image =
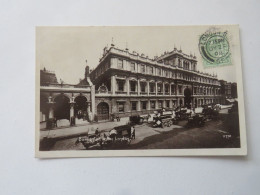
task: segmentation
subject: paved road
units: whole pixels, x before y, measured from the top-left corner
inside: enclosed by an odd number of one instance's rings
[[[233,137],[228,137],[224,135],[229,135],[226,127],[224,123],[225,117],[227,116],[227,112],[223,112],[220,120],[215,120],[207,121],[204,127],[200,128],[186,128],[186,121],[182,121],[177,125],[165,128],[153,128],[150,124],[145,124],[140,126],[136,126],[136,139],[131,141],[131,145],[126,149],[163,149],[186,148],[212,148],[235,147],[240,147],[239,138]],[[85,149],[82,144],[75,144],[77,138],[71,138],[67,139],[62,139],[55,142],[51,144],[50,150],[81,150]]]

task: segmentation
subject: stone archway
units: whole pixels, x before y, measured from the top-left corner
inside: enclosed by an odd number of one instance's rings
[[[74,113],[74,117],[75,116],[79,119],[83,118],[84,114],[85,116],[87,112],[87,98],[85,96],[81,95],[79,96],[77,96],[74,101],[75,101]]]
[[[55,104],[54,115],[57,120],[62,119],[66,119],[70,120],[70,106],[69,102],[70,102],[69,98],[62,94],[60,95],[58,95],[54,100]]]
[[[184,105],[189,108],[191,108],[191,90],[187,87],[184,91]]]
[[[107,103],[103,102],[102,102],[98,104],[97,109],[97,113],[98,119],[99,121],[104,120],[109,120],[109,105]]]

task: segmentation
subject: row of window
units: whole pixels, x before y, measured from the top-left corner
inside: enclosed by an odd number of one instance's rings
[[[117,80],[117,90],[122,92],[124,91],[125,81],[126,80]],[[130,81],[130,92],[137,92],[137,82],[135,81]],[[143,82],[140,82],[140,91],[143,92],[147,92],[147,87],[146,89],[147,83]],[[155,83],[149,83],[149,91],[150,93],[154,93],[155,91]],[[161,93],[162,91],[163,93],[163,85],[162,83],[158,83],[157,86],[157,92]],[[169,93],[169,84],[165,84],[164,88],[164,92]],[[175,85],[171,85],[171,91],[172,93],[176,93],[176,87]],[[179,93],[182,93],[182,86],[178,86]]]
[[[118,102],[118,112],[125,112],[125,103],[123,102]],[[137,103],[139,102],[135,101],[132,101],[131,104],[131,111],[137,111]],[[147,106],[148,102],[146,101],[141,101],[141,109],[143,110],[147,110]],[[150,109],[155,109],[156,107],[156,101],[150,101]],[[163,102],[164,101],[160,100],[158,102],[158,109],[162,108],[163,106]],[[166,100],[165,103],[165,107],[168,108],[170,107],[170,100]]]
[[[202,77],[191,76],[187,74],[183,73],[176,73],[173,71],[166,70],[162,70],[162,68],[156,68],[152,66],[145,66],[144,64],[140,64],[140,72],[143,73],[147,73],[153,75],[164,76],[168,78],[175,78],[184,79],[190,81],[195,80],[195,81],[211,83],[216,83],[216,81],[215,80]],[[118,58],[117,63],[119,69],[124,69],[123,64],[123,60]],[[132,72],[136,72],[136,66],[134,62],[130,62],[130,67]],[[187,67],[189,67],[188,63],[184,63],[184,69],[190,69]]]

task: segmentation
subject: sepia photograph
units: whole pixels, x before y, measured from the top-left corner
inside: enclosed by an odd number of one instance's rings
[[[247,155],[245,116],[239,31],[239,25],[208,25],[206,26],[101,26],[97,27],[71,26],[58,27],[40,26],[36,28],[36,101],[35,156],[41,158],[70,157],[134,156],[183,156],[206,155],[214,156],[221,155]]]

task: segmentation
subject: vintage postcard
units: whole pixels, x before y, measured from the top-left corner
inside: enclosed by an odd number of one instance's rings
[[[239,29],[239,25],[207,25],[205,26],[150,26],[64,27],[36,27],[36,105],[35,156],[39,158],[127,156],[207,156],[230,155],[247,155],[245,115],[244,104]]]

